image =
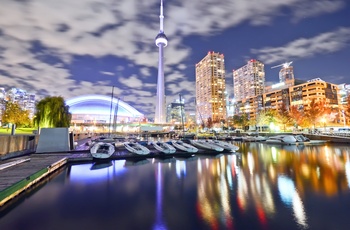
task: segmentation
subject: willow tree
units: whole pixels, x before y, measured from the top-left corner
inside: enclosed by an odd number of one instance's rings
[[[57,97],[47,97],[38,102],[36,106],[36,111],[34,119],[34,124],[38,127],[44,127],[48,128],[57,127],[69,127],[70,125],[71,119],[71,115],[69,112],[69,106],[66,105],[64,100],[63,97],[59,96]]]

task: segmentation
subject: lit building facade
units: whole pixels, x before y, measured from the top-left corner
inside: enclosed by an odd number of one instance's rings
[[[338,85],[326,82],[318,78],[317,79],[313,79],[306,82],[298,80],[294,81],[295,85],[289,85],[286,87],[280,87],[280,83],[275,86],[277,87],[271,87],[269,91],[260,96],[251,97],[236,102],[237,111],[236,114],[239,115],[243,113],[246,113],[250,119],[255,119],[257,115],[263,109],[268,109],[279,110],[283,103],[288,108],[295,105],[299,110],[303,110],[310,104],[313,99],[317,101],[323,101],[332,109],[332,113],[328,119],[330,122],[342,124],[344,123],[345,116],[342,110],[340,95]],[[276,90],[272,90],[273,88],[277,88]]]
[[[35,110],[35,94],[29,93],[28,93],[24,90],[16,88],[11,88],[6,94],[6,100],[11,102],[16,103],[24,110],[30,111],[29,112],[29,117],[31,120],[34,116]]]
[[[117,122],[125,123],[132,122],[137,122],[145,116],[134,108],[118,98],[113,98],[111,101],[111,97],[102,95],[82,95],[84,96],[75,97],[70,99],[65,102],[69,107],[69,111],[72,115],[72,123],[86,124],[89,123],[99,123],[106,124],[113,123],[113,119]]]
[[[326,82],[318,78],[307,81],[306,83],[297,85],[290,87],[290,100],[291,106],[297,106],[301,109],[309,105],[312,100],[321,101],[325,101],[330,107],[334,108],[338,108],[340,103],[339,90],[338,85]]]
[[[265,89],[265,75],[264,64],[258,60],[252,59],[245,65],[237,70],[233,70],[233,74],[234,94],[235,100],[239,101],[248,98],[257,96],[263,94]]]
[[[0,125],[2,125],[2,116],[5,109],[6,101],[6,93],[4,88],[0,88]]]
[[[219,53],[213,52],[209,52],[200,62],[196,64],[196,100],[197,114],[196,118],[197,122],[206,122],[210,117],[213,122],[218,122],[226,119],[227,115],[226,100],[226,89],[225,74],[224,55]]]
[[[294,75],[293,66],[288,65],[283,67],[282,67],[280,71],[279,72],[279,81],[281,82],[285,82],[289,80],[293,80],[294,79]]]
[[[185,124],[186,120],[186,116],[184,106],[184,99],[178,99],[174,102],[169,104],[167,108],[167,122],[173,124],[181,124],[183,121]]]

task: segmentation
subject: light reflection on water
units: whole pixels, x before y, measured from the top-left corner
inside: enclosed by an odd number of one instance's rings
[[[350,199],[350,154],[348,146],[333,145],[335,146],[282,146],[257,143],[237,143],[240,148],[239,153],[213,156],[198,156],[187,159],[171,159],[161,160],[153,159],[136,162],[122,160],[114,161],[109,164],[91,164],[73,165],[69,167],[39,190],[31,193],[10,211],[1,211],[0,229],[73,229],[78,228],[97,229],[348,229],[350,222],[347,217]]]

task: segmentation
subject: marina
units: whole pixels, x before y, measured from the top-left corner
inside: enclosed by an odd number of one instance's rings
[[[1,171],[0,176],[2,182],[7,174],[9,181],[12,176],[8,173],[18,171],[17,179],[21,178],[20,174],[36,174],[38,170],[62,159],[67,159],[64,164],[21,194],[1,207],[0,224],[5,229],[19,229],[22,225],[29,229],[47,229],[54,224],[59,223],[59,228],[71,229],[83,223],[86,229],[102,228],[108,229],[114,226],[118,229],[153,229],[157,226],[166,229],[282,229],[320,229],[324,225],[328,229],[347,229],[349,223],[346,217],[346,203],[350,196],[350,185],[349,172],[350,153],[347,145],[325,143],[321,145],[273,145],[257,142],[234,142],[240,149],[236,152],[215,153],[199,150],[200,154],[187,153],[163,154],[163,159],[159,153],[140,158],[126,151],[115,154],[111,160],[95,162],[87,151],[80,151],[69,153],[43,154],[32,154],[29,161],[22,162]],[[327,210],[339,210],[331,215]],[[43,215],[50,217],[42,220]]]

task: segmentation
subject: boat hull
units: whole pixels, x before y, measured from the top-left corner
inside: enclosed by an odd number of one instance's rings
[[[134,154],[141,155],[146,155],[150,154],[150,150],[144,146],[136,142],[125,142],[123,143],[125,148],[130,152]]]
[[[100,159],[106,159],[112,156],[115,151],[115,147],[110,143],[98,142],[99,143],[95,143],[90,149],[90,152],[93,158]]]
[[[204,149],[213,150],[219,152],[221,152],[225,149],[223,148],[218,146],[205,140],[190,140],[191,144],[195,146],[196,147]]]
[[[174,147],[185,152],[194,153],[198,152],[198,148],[197,148],[192,145],[182,142],[184,141],[179,141],[173,140],[171,142]]]
[[[167,143],[163,142],[151,142],[150,145],[151,145],[156,149],[161,152],[167,154],[171,154],[176,152],[176,149],[174,147]]]

